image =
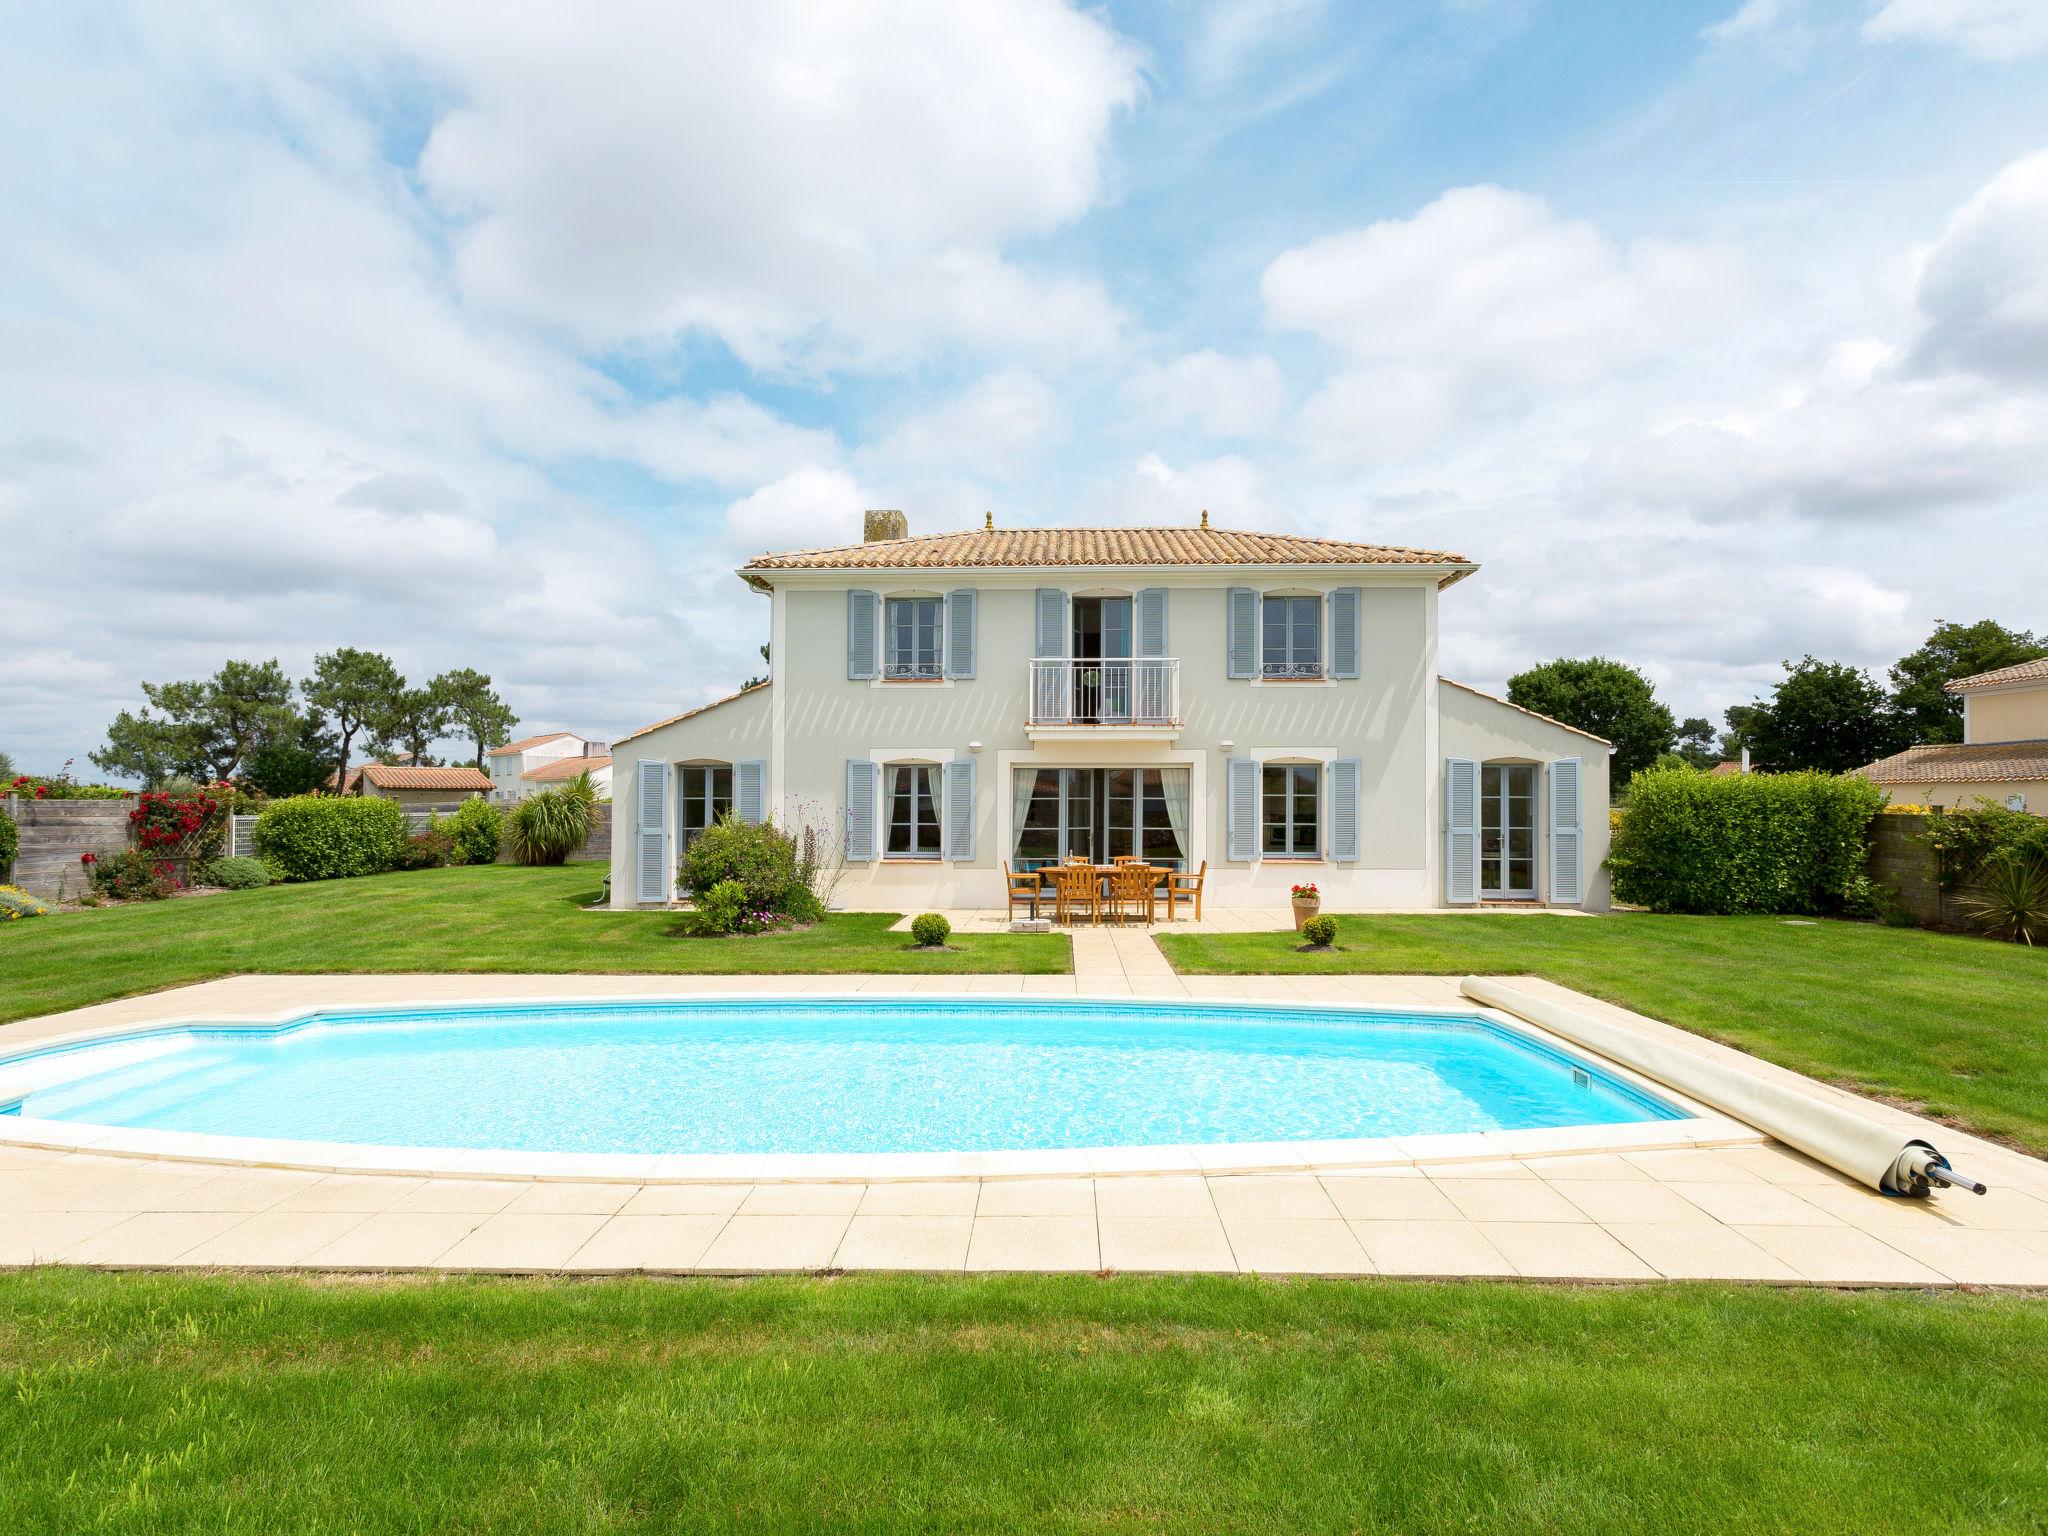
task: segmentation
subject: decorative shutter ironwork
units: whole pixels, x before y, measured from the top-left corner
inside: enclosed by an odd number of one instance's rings
[[[667,853],[667,813],[669,766],[664,760],[639,760],[636,764],[635,804],[636,808],[636,899],[641,902],[667,902],[672,895],[674,876]]]
[[[1478,902],[1478,811],[1480,787],[1479,764],[1473,760],[1451,758],[1444,762],[1444,819],[1445,827],[1444,900],[1449,905],[1472,905]]]
[[[764,818],[765,784],[765,762],[757,760],[739,762],[735,765],[734,782],[734,807],[739,819],[744,823],[759,824]]]
[[[1136,595],[1137,655],[1141,657],[1165,657],[1168,653],[1168,588],[1148,588],[1139,590]]]
[[[1582,759],[1570,758],[1551,761],[1549,766],[1550,850],[1550,902],[1575,906],[1581,901],[1582,873],[1582,852],[1581,801]]]
[[[1332,677],[1340,679],[1355,679],[1360,676],[1361,660],[1361,589],[1356,587],[1337,588],[1331,593],[1332,613]]]
[[[1329,769],[1332,808],[1331,817],[1331,859],[1342,862],[1356,862],[1360,856],[1359,802],[1360,794],[1361,762],[1357,757],[1334,760]]]
[[[957,862],[972,862],[975,856],[976,762],[972,758],[956,758],[945,767],[946,815],[946,857]]]
[[[1249,679],[1256,676],[1257,594],[1252,588],[1230,588],[1227,597],[1227,677]]]
[[[1234,861],[1250,861],[1253,857],[1257,839],[1258,764],[1251,758],[1231,758],[1228,763],[1227,830],[1227,857]]]
[[[874,860],[877,789],[877,766],[866,759],[848,759],[845,764],[845,819],[846,857],[849,862],[868,862]]]
[[[976,653],[977,595],[975,589],[957,589],[948,594],[946,601],[946,648],[945,675],[950,678],[973,679],[976,675]]]
[[[1067,597],[1065,590],[1040,588],[1036,593],[1036,657],[1065,657],[1071,648],[1068,636]]]
[[[847,594],[847,675],[850,680],[873,680],[879,675],[878,661],[879,595],[871,591],[850,589]]]

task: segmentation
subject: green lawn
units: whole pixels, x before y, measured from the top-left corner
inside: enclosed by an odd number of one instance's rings
[[[0,1528],[10,1531],[229,1532],[944,1531],[1119,1532],[2040,1532],[2048,1498],[2048,1306],[2018,1297],[1717,1287],[1589,1288],[1090,1277],[719,1282],[323,1281],[41,1271],[0,1277]]]
[[[804,931],[723,939],[681,938],[675,913],[588,913],[578,909],[597,896],[601,868],[575,865],[547,870],[497,866],[435,870],[129,905],[20,921],[0,929],[0,1022],[231,974],[259,972],[828,973],[1067,973],[1071,949],[1064,935],[955,935],[948,953],[914,953],[907,934],[888,933],[893,914],[840,914]]]
[[[1339,951],[1301,954],[1293,932],[1232,935],[1162,935],[1161,945],[1176,968],[1190,974],[1480,973],[1537,975],[1736,1046],[1798,1071],[1903,1104],[2048,1155],[2048,951],[1968,937],[1844,922],[1789,923],[1781,918],[1668,917],[1626,913],[1596,920],[1527,916],[1341,917]]]

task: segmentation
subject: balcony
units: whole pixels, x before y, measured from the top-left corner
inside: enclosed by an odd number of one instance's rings
[[[1182,724],[1178,658],[1041,658],[1032,660],[1027,710],[1027,732],[1033,736],[1176,736]]]

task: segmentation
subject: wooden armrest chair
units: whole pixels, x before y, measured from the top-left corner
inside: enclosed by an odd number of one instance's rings
[[[1007,905],[1006,914],[1014,918],[1014,909],[1020,903],[1025,904],[1030,915],[1036,915],[1036,909],[1042,888],[1040,876],[1037,871],[1012,872],[1005,860],[1003,867],[1006,884]]]
[[[1171,872],[1167,875],[1166,895],[1169,920],[1172,920],[1173,909],[1176,901],[1192,902],[1194,919],[1200,922],[1202,914],[1202,901],[1206,872],[1206,859],[1194,875],[1179,871]]]
[[[1056,901],[1056,921],[1069,926],[1077,921],[1080,913],[1085,910],[1092,925],[1101,923],[1103,904],[1099,884],[1092,865],[1063,866],[1055,875]]]
[[[1114,915],[1119,922],[1142,915],[1148,925],[1156,920],[1156,871],[1143,863],[1128,863],[1118,865],[1111,882]]]
[[[1121,866],[1135,864],[1142,862],[1139,856],[1132,855],[1114,856],[1111,862],[1113,866]]]

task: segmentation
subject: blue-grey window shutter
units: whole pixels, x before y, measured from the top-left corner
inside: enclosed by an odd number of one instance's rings
[[[1137,654],[1142,657],[1165,657],[1168,653],[1168,588],[1148,588],[1139,590],[1136,595]]]
[[[1453,905],[1475,905],[1478,901],[1478,858],[1479,764],[1473,760],[1450,758],[1444,762],[1444,809],[1445,843],[1443,887],[1445,903]]]
[[[1357,679],[1360,675],[1361,651],[1361,589],[1356,587],[1336,588],[1332,593],[1332,676],[1339,679]]]
[[[975,858],[976,762],[971,758],[951,760],[946,766],[945,783],[947,807],[945,840],[947,857],[953,861],[970,862]]]
[[[1331,762],[1329,772],[1332,805],[1331,824],[1331,859],[1342,862],[1356,862],[1360,856],[1359,810],[1361,763],[1359,758],[1344,758]]]
[[[972,589],[958,589],[949,593],[946,600],[946,616],[947,630],[945,672],[946,677],[972,679],[976,674],[976,591]]]
[[[848,759],[845,764],[845,810],[846,856],[848,862],[868,862],[874,859],[877,788],[875,764],[865,759]]]
[[[872,591],[850,589],[847,594],[848,633],[847,638],[847,675],[850,680],[872,680],[878,676],[877,656],[879,597]]]
[[[1581,779],[1582,761],[1576,758],[1554,760],[1549,766],[1550,794],[1550,902],[1575,906],[1581,899],[1582,875]]]
[[[1234,861],[1252,860],[1257,842],[1257,809],[1258,765],[1252,758],[1233,758],[1228,761],[1227,832],[1227,858]]]
[[[1064,590],[1040,588],[1036,593],[1036,657],[1066,657],[1070,650],[1067,615],[1067,595]]]
[[[738,817],[743,823],[758,824],[764,820],[765,785],[765,762],[758,760],[738,762],[735,766],[735,785],[734,806]]]
[[[669,765],[663,760],[639,760],[636,764],[636,899],[641,902],[667,902],[673,893],[674,875],[667,856],[667,798]]]
[[[1228,677],[1249,679],[1256,676],[1257,649],[1256,640],[1257,594],[1252,588],[1230,588],[1227,597],[1227,641]]]

